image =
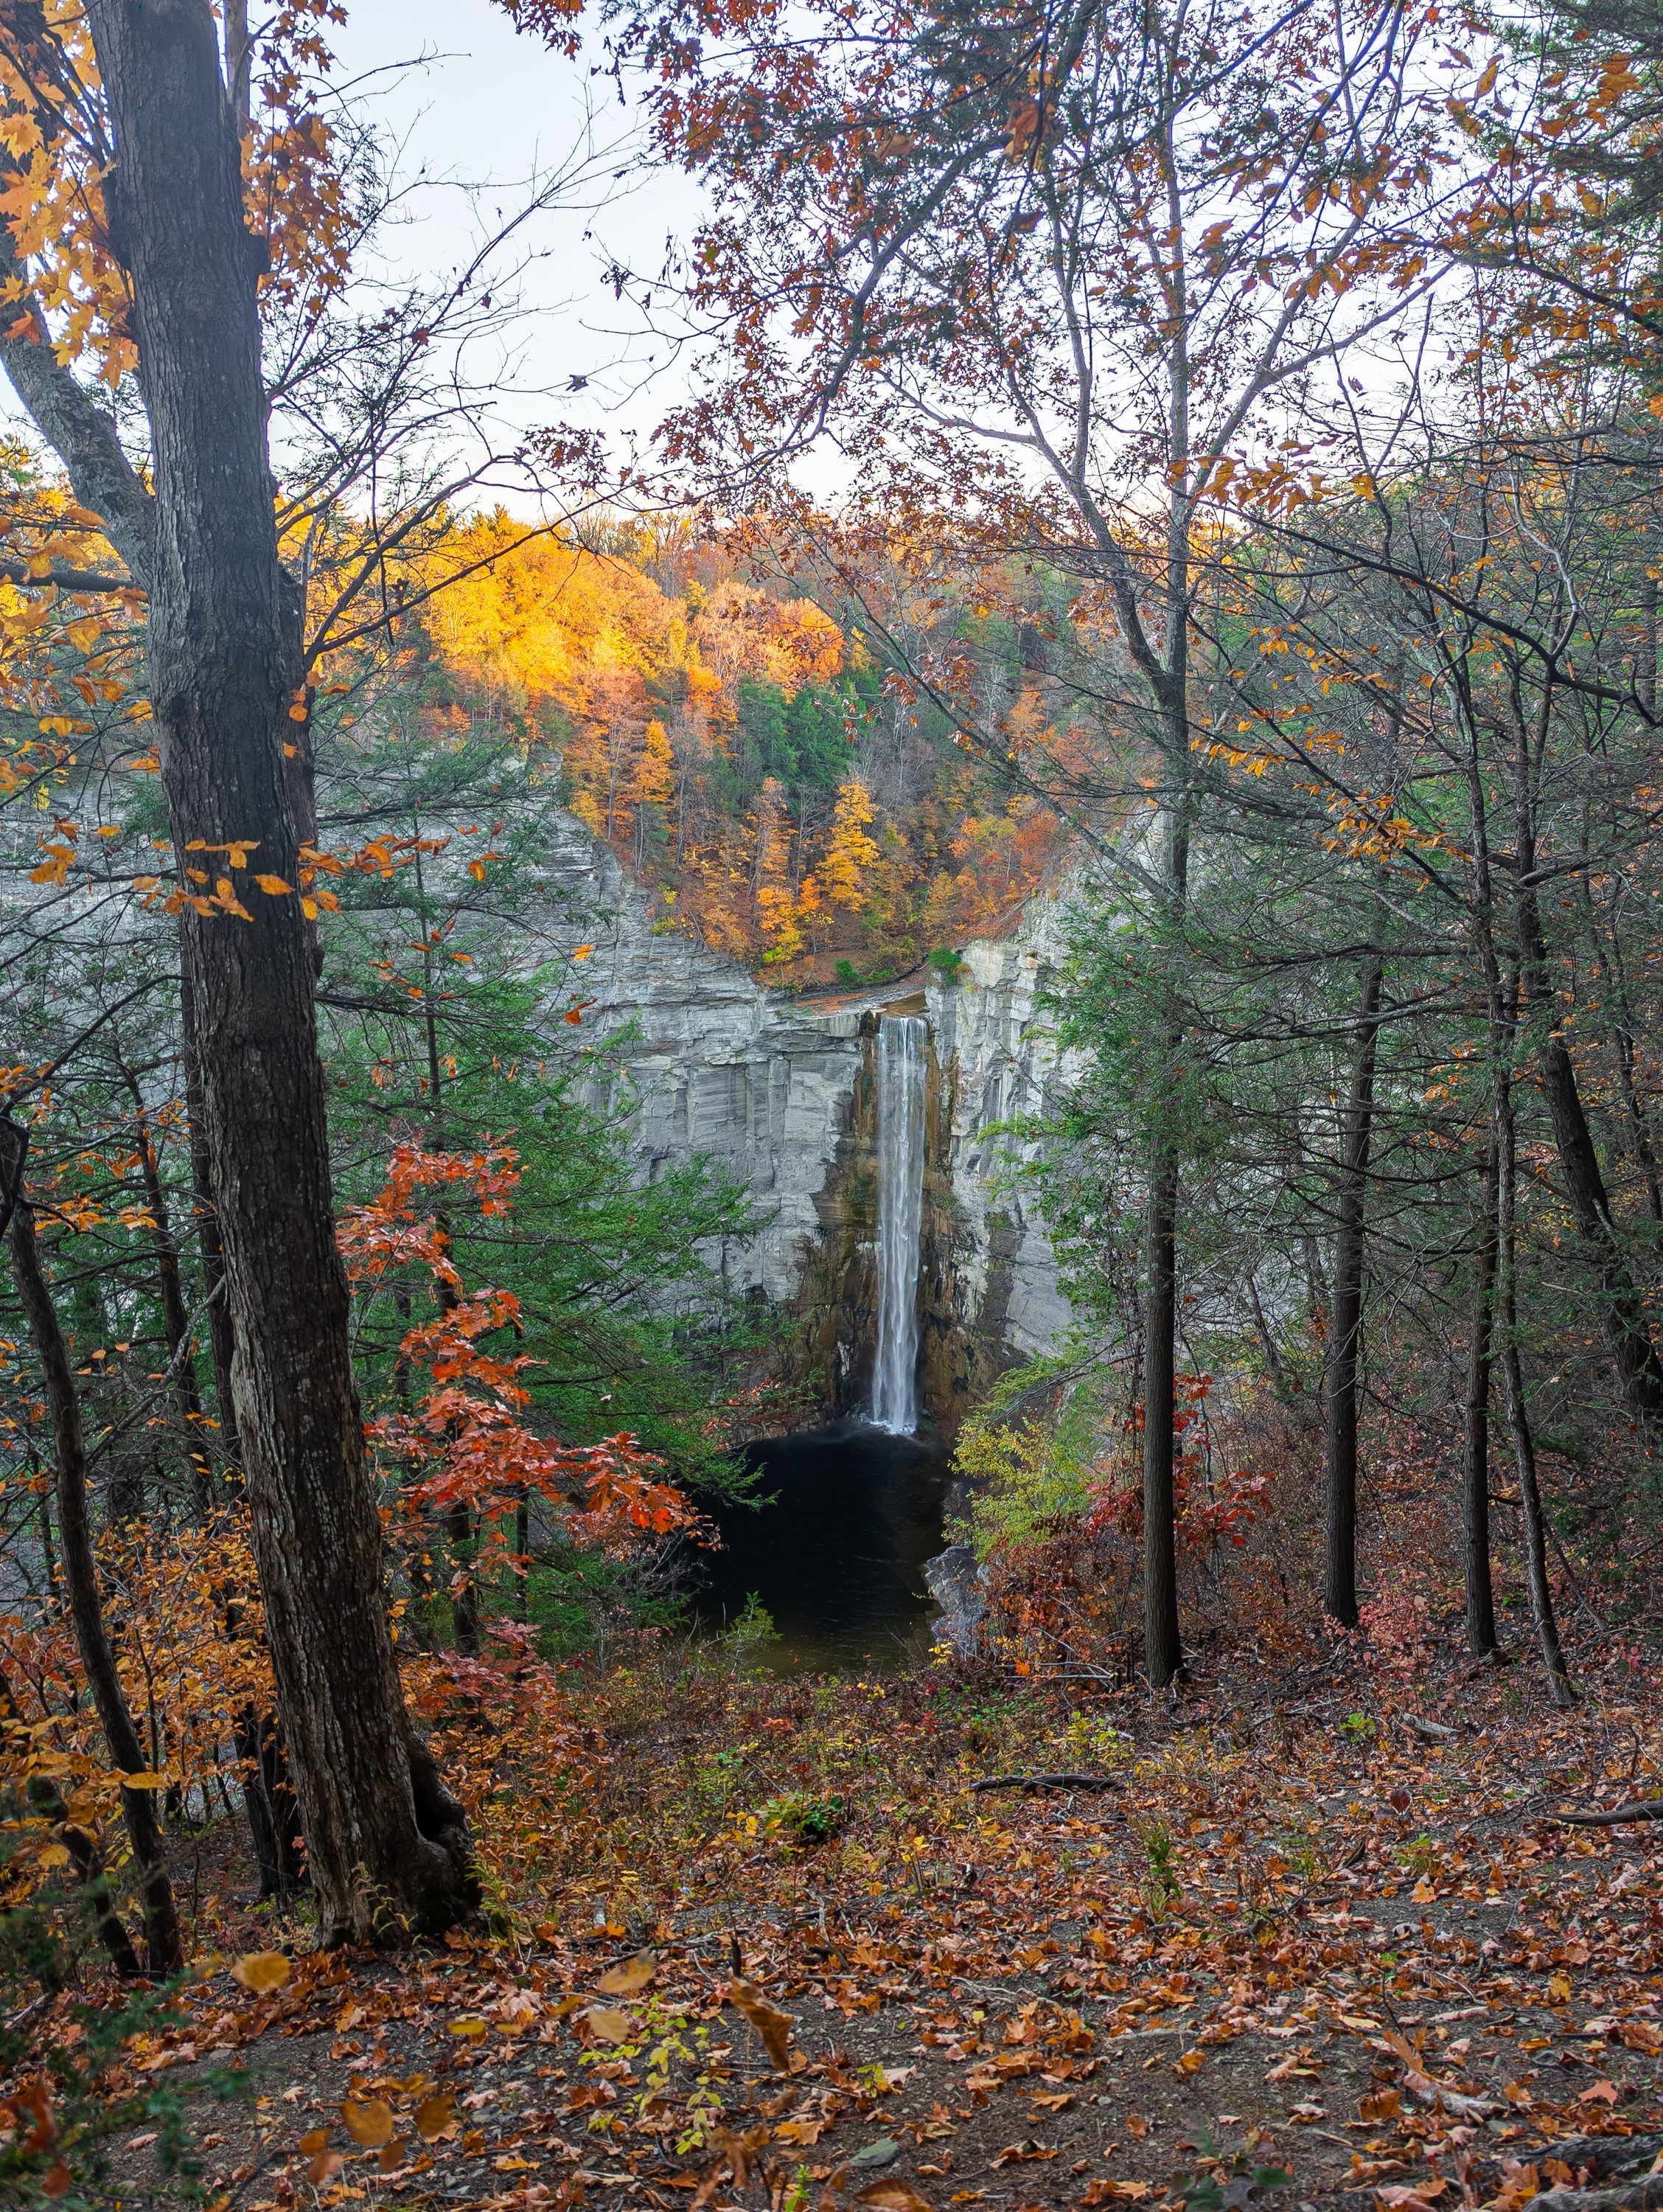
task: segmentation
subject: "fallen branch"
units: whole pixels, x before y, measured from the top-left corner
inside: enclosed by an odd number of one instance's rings
[[[1663,1820],[1663,1797],[1651,1800],[1632,1800],[1612,1808],[1586,1811],[1569,1810],[1546,1813],[1539,1816],[1560,1825],[1572,1825],[1584,1826],[1606,1826],[1636,1821]]]
[[[1011,1774],[982,1778],[970,1785],[974,1794],[1009,1789],[1029,1792],[1046,1790],[1083,1790],[1102,1792],[1117,1790],[1123,1786],[1119,1778],[1091,1773],[1067,1771],[1034,1775]]]
[[[1526,2212],[1659,2212],[1663,2206],[1663,2174],[1654,2174],[1606,2189],[1584,2190],[1561,2187],[1536,2196],[1526,2208]]]

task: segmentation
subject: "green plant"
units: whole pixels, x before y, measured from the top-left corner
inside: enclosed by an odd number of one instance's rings
[[[1152,1909],[1159,1915],[1170,1908],[1182,1894],[1174,1861],[1174,1842],[1170,1831],[1158,1820],[1144,1828],[1141,1836],[1148,1868],[1145,1891]]]
[[[729,1645],[743,1648],[774,1640],[779,1633],[774,1618],[756,1591],[748,1593],[743,1607],[723,1632],[723,1639]]]
[[[1071,1716],[1064,1735],[1068,1753],[1077,1759],[1091,1761],[1100,1771],[1112,1772],[1131,1763],[1132,1740],[1101,1714],[1078,1711]]]
[[[944,947],[932,949],[928,957],[929,964],[944,985],[952,985],[958,981],[966,964],[964,956],[956,950]]]
[[[820,1798],[801,1791],[775,1798],[762,1808],[758,1817],[765,1832],[806,1848],[831,1841],[848,1822],[850,1808],[841,1794]]]

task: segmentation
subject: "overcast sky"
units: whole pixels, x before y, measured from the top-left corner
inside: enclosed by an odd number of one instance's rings
[[[508,406],[529,422],[548,422],[554,411],[574,422],[646,434],[686,386],[686,369],[664,342],[643,334],[627,302],[617,303],[604,272],[615,259],[642,273],[662,266],[668,234],[686,235],[696,214],[697,196],[685,178],[657,171],[646,162],[639,117],[621,104],[612,80],[592,73],[593,56],[568,61],[515,31],[491,0],[349,0],[349,22],[331,32],[340,81],[402,147],[401,171],[428,179],[390,243],[396,261],[412,275],[455,269],[470,255],[483,228],[522,204],[529,179],[587,155],[590,177],[558,210],[537,216],[523,234],[522,247],[535,257],[520,282],[530,316],[522,335],[519,374],[526,385],[558,396],[558,410],[543,397]],[[578,376],[587,380],[580,393],[566,389]]]

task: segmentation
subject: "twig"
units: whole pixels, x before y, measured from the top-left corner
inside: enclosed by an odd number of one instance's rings
[[[1572,1825],[1582,1826],[1606,1826],[1635,1821],[1663,1820],[1663,1797],[1651,1800],[1632,1800],[1612,1808],[1604,1810],[1548,1812],[1539,1816],[1560,1825]]]
[[[970,1785],[973,1794],[1006,1790],[1017,1790],[1029,1792],[1041,1790],[1062,1790],[1114,1791],[1124,1786],[1119,1778],[1084,1772],[1065,1771],[1031,1775],[1010,1774],[981,1778]]]

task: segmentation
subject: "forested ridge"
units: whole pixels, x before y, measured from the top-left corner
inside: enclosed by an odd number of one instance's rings
[[[460,268],[397,276],[401,150],[335,61],[336,0],[7,0],[0,40],[0,2197],[65,2204],[945,2207],[1642,2212],[1663,2202],[1659,1561],[1663,1561],[1658,584],[1663,571],[1663,35],[1636,0],[1054,6],[500,0],[528,56],[612,76],[638,135],[537,175]],[[983,987],[967,946],[1021,938],[1048,1057],[1039,1109],[975,1133],[997,1245],[1011,1194],[1043,1216],[1072,1324],[956,1413],[939,1641],[810,1667],[755,1593],[725,1619],[700,1595],[741,1515],[780,1511],[744,1448],[833,1401],[804,1366],[804,1310],[754,1293],[728,1262],[769,1227],[771,1202],[695,1148],[643,1165],[629,1030],[599,1026],[590,921],[551,862],[578,837],[619,862],[649,933],[736,961],[806,1020],[828,986],[876,1054],[883,994],[940,1023]],[[699,197],[664,266],[605,270],[609,303],[685,366],[644,442],[511,384],[547,337],[522,299],[522,234],[580,222],[628,174]],[[909,1176],[941,1182],[956,1074],[933,1064]]]

